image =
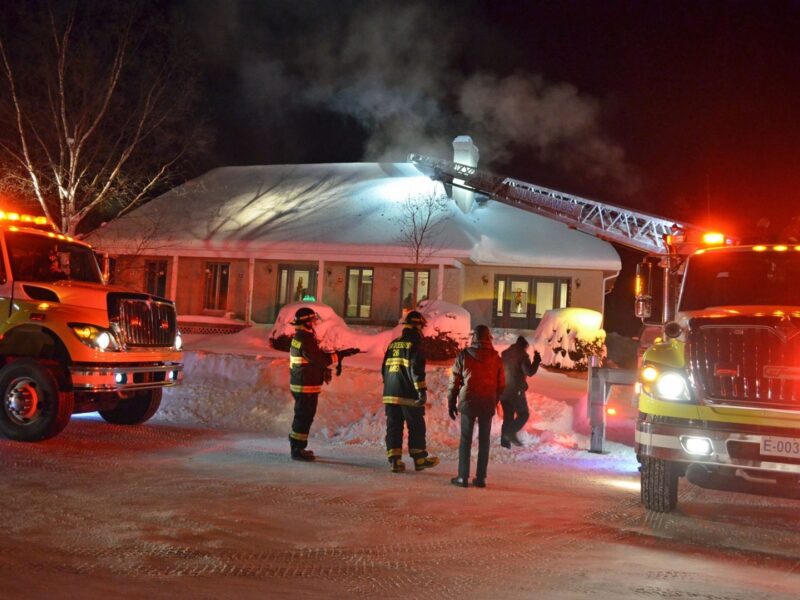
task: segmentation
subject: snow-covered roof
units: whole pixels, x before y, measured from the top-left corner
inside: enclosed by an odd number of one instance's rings
[[[221,252],[261,252],[302,251],[333,259],[342,255],[407,257],[408,249],[396,239],[397,221],[405,198],[444,192],[440,184],[423,175],[411,163],[344,163],[229,167],[215,169],[160,196],[141,207],[95,231],[89,238],[92,243],[111,252],[127,253],[136,248],[146,253]],[[443,228],[436,241],[438,261],[444,258],[479,264],[620,270],[620,259],[612,245],[549,219],[493,201],[477,203],[467,215],[449,200]]]

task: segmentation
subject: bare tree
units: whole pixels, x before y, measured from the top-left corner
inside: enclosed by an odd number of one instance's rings
[[[418,295],[418,279],[421,266],[427,263],[441,248],[442,241],[441,236],[447,211],[447,197],[432,191],[431,193],[409,196],[402,201],[399,214],[394,223],[398,226],[397,242],[407,249],[410,261],[413,265],[412,306],[416,306],[419,300]]]
[[[145,0],[138,2],[108,3],[75,2],[67,3],[25,3],[3,8],[0,36],[0,76],[6,89],[0,92],[0,152],[4,184],[32,198],[63,233],[74,234],[86,231],[101,221],[119,217],[164,188],[189,151],[198,147],[204,129],[191,114],[195,88],[180,37],[156,10],[156,2]]]

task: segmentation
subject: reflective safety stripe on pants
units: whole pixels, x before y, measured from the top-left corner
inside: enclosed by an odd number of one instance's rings
[[[307,446],[308,435],[316,413],[318,401],[318,394],[308,394],[292,392],[293,396],[295,400],[294,413],[291,430],[289,437],[291,447],[302,449]]]

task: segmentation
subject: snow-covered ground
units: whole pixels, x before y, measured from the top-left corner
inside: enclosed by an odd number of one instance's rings
[[[160,410],[154,419],[167,423],[185,425],[201,424],[207,427],[279,436],[288,434],[293,413],[293,401],[288,389],[288,354],[271,348],[269,342],[272,327],[255,325],[234,335],[185,335],[185,380],[182,386],[167,390]],[[383,331],[331,328],[319,333],[335,347],[358,346],[367,351],[346,359],[342,375],[323,389],[317,414],[311,433],[312,448],[314,440],[353,445],[382,446],[385,424],[380,367],[385,347],[391,339],[392,330]],[[532,454],[568,457],[587,449],[589,444],[584,416],[587,384],[585,376],[542,370],[529,381],[527,397],[532,416],[519,437],[526,447],[495,451],[494,461],[524,460]],[[446,456],[456,452],[459,425],[447,417],[446,398],[451,366],[447,363],[429,363],[427,376],[429,404],[426,415],[429,449]],[[633,456],[630,446],[609,443],[608,452],[630,467]],[[495,330],[495,347],[500,352],[516,339],[517,333]],[[493,422],[493,435],[499,436],[501,420],[498,416]]]
[[[320,458],[311,464],[290,461],[286,437],[292,412],[286,354],[268,347],[269,328],[255,327],[229,336],[187,336],[187,383],[168,392],[154,421],[135,427],[111,426],[94,415],[76,416],[63,433],[49,441],[32,445],[0,440],[0,491],[5,519],[0,519],[0,577],[3,600],[78,598],[89,600],[156,598],[320,598],[597,599],[690,598],[710,600],[796,600],[800,586],[800,528],[795,500],[708,491],[681,482],[678,511],[669,515],[647,514],[640,505],[637,465],[630,445],[611,444],[609,454],[589,454],[585,435],[575,432],[586,390],[586,379],[543,370],[532,379],[528,399],[533,416],[523,435],[525,448],[501,449],[493,439],[487,489],[456,489],[448,481],[456,472],[456,428],[443,410],[448,364],[430,364],[429,446],[443,461],[434,469],[397,475],[388,472],[383,445],[384,420],[380,398],[379,355],[370,352],[346,360],[344,373],[323,391],[310,442]],[[499,349],[516,339],[516,332],[494,332]]]

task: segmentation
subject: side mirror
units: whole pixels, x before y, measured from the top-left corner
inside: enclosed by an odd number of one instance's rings
[[[651,272],[653,266],[648,260],[638,264],[636,269],[635,290],[635,303],[634,308],[636,317],[644,320],[652,316]]]

